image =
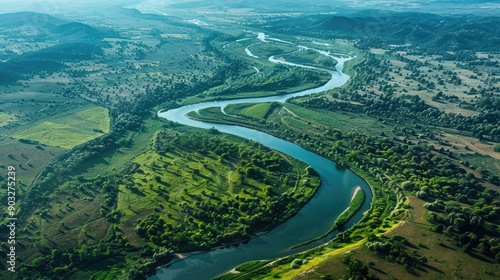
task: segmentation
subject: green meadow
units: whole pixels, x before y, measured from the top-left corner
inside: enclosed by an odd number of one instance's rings
[[[5,112],[0,112],[0,126],[2,126],[11,122],[16,119],[14,118],[11,114],[3,113]]]
[[[92,107],[78,112],[46,119],[26,129],[13,134],[13,137],[20,139],[26,139],[33,140],[46,145],[59,147],[69,149],[105,134],[109,132],[110,126],[110,121],[108,109],[103,107]]]
[[[246,117],[256,118],[258,119],[265,120],[275,107],[278,104],[270,103],[260,103],[258,104],[240,104],[230,105],[225,108],[225,112],[229,114],[238,114],[242,115]]]

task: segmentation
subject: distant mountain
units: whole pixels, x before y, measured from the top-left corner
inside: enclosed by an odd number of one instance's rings
[[[10,36],[23,35],[15,32],[16,28],[19,28],[28,26],[35,29],[39,31],[38,37],[32,38],[39,41],[48,40],[55,40],[67,42],[101,40],[107,37],[119,37],[118,33],[108,29],[93,27],[89,25],[77,22],[71,22],[45,14],[32,12],[20,12],[16,13],[0,14],[0,27],[6,29],[2,32],[0,32]]]
[[[12,28],[24,26],[28,25],[31,26],[35,26],[42,29],[51,29],[57,26],[67,23],[67,21],[45,14],[32,12],[19,12],[15,13],[0,14],[0,27],[5,28]]]
[[[474,49],[478,47],[491,50],[500,49],[500,17],[479,17],[475,16],[445,17],[429,14],[401,13],[403,14],[394,14],[377,16],[365,16],[348,18],[340,16],[332,16],[326,19],[317,22],[311,27],[323,30],[328,30],[335,34],[356,38],[361,38],[365,37],[378,39],[389,44],[404,44],[408,43],[422,46],[423,47],[441,47],[445,46],[452,50]]]
[[[357,12],[345,16],[333,15],[324,15],[306,16],[282,19],[281,21],[276,21],[268,28],[273,31],[298,35],[316,35],[324,37],[331,37],[360,40],[360,46],[371,46],[389,44],[411,44],[420,48],[446,50],[483,50],[496,51],[500,50],[500,17],[462,16],[441,16],[433,14],[415,13],[402,13],[372,10]]]
[[[174,15],[163,15],[148,13],[141,13],[139,10],[131,8],[123,8],[119,7],[121,8],[115,8],[116,11],[124,15],[125,16],[134,17],[146,20],[165,21],[175,20],[179,22],[181,22],[185,19],[183,19]]]
[[[56,45],[30,52],[23,53],[19,55],[11,54],[5,57],[5,61],[0,62],[0,84],[10,84],[35,74],[46,73],[53,73],[66,67],[63,62],[72,61],[91,60],[103,53],[103,48],[108,45],[101,39],[109,37],[119,37],[118,33],[112,30],[92,26],[77,22],[71,22],[48,15],[38,13],[25,12],[21,13],[0,14],[0,35],[16,38],[21,38],[37,42],[51,41],[58,42]],[[28,27],[32,30],[37,30],[36,36],[27,36],[21,31]]]
[[[221,11],[233,9],[239,9],[248,8],[253,9],[257,12],[298,12],[302,13],[321,12],[330,12],[334,10],[334,6],[331,5],[337,5],[336,1],[319,0],[315,1],[307,0],[283,0],[279,1],[259,0],[250,1],[238,0],[231,1],[177,1],[174,3],[168,4],[168,7],[174,9],[209,9]]]
[[[488,14],[493,16],[498,13],[498,0],[408,0],[404,1],[394,0],[365,0],[361,1],[345,0],[258,0],[251,1],[241,0],[219,0],[215,1],[199,0],[177,0],[173,1],[149,1],[149,5],[165,8],[170,11],[174,9],[191,10],[200,10],[229,11],[232,9],[250,9],[256,12],[265,13],[272,13],[289,12],[307,14],[327,13],[334,12],[338,13],[340,12],[364,9],[381,9],[390,11],[407,12],[422,12],[440,14],[470,14],[483,15]]]
[[[52,29],[50,33],[46,36],[58,39],[62,39],[65,41],[86,40],[84,41],[93,40],[101,40],[107,37],[119,37],[119,34],[117,32],[107,29],[98,28],[92,27],[88,25],[76,22],[72,22],[66,24],[60,25]]]

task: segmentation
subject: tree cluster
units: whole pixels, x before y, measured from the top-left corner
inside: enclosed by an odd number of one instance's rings
[[[289,163],[280,155],[276,152],[264,149],[257,143],[248,141],[244,144],[238,144],[220,137],[208,136],[199,133],[172,135],[160,131],[156,136],[152,144],[152,148],[161,155],[171,152],[182,150],[198,152],[207,156],[217,156],[219,160],[229,163],[234,166],[239,181],[235,182],[243,190],[232,197],[228,197],[221,201],[217,200],[215,196],[203,189],[202,194],[207,199],[197,200],[190,202],[183,201],[179,204],[183,218],[176,223],[172,223],[166,216],[157,213],[148,215],[145,219],[138,220],[135,230],[138,235],[145,238],[158,246],[163,246],[179,251],[188,251],[198,249],[205,249],[225,244],[242,241],[283,221],[292,215],[304,201],[304,195],[299,192],[291,192],[291,188],[296,186],[297,180],[286,176],[293,170]],[[246,187],[246,180],[255,180],[267,182],[271,184],[264,188],[263,194]],[[283,181],[276,185],[272,178],[265,174],[271,174],[272,177],[284,177]],[[185,194],[189,196],[190,192],[186,189]]]
[[[367,95],[362,96],[358,95],[354,95],[350,98],[358,103],[355,104],[350,102],[331,100],[322,97],[312,98],[302,102],[299,104],[307,107],[327,110],[332,111],[343,111],[359,113],[382,119],[405,120],[414,123],[419,123],[423,125],[437,125],[458,130],[473,135],[480,139],[487,137],[495,141],[500,139],[500,128],[497,124],[498,119],[500,119],[500,98],[492,96],[481,98],[476,106],[478,114],[471,116],[465,116],[460,114],[446,113],[426,104],[419,96],[408,96],[404,95],[400,96],[382,96],[375,98],[371,98]]]

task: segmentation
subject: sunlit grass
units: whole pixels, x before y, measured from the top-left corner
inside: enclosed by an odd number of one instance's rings
[[[13,137],[34,140],[46,145],[59,147],[69,149],[98,137],[109,132],[110,120],[107,108],[101,107],[94,107],[72,114],[51,118],[32,126],[27,129],[14,134]]]

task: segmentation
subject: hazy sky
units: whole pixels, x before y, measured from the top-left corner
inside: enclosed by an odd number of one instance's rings
[[[22,11],[33,11],[42,13],[53,14],[57,14],[66,11],[74,9],[78,9],[78,7],[82,6],[100,8],[104,6],[109,6],[124,5],[129,4],[135,2],[139,2],[139,0],[87,0],[80,1],[78,0],[0,0],[0,13],[4,13]]]
[[[33,11],[50,14],[59,14],[70,11],[77,11],[82,7],[97,9],[102,9],[107,6],[125,6],[133,3],[144,2],[145,5],[159,8],[163,8],[170,4],[184,2],[205,2],[210,4],[214,7],[224,6],[231,3],[242,3],[251,6],[261,7],[271,3],[275,7],[281,2],[287,3],[285,5],[293,5],[294,2],[308,5],[323,4],[334,6],[347,6],[353,8],[366,8],[421,11],[432,12],[440,12],[441,9],[447,9],[457,12],[467,12],[467,10],[485,11],[489,14],[496,14],[500,16],[500,0],[201,0],[99,0],[85,0],[81,1],[77,0],[0,0],[0,13],[5,13],[19,11]]]

